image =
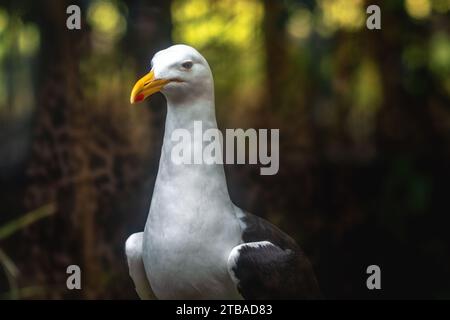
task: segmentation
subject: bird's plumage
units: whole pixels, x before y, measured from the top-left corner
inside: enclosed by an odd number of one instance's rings
[[[125,244],[125,250],[129,269],[129,273],[134,282],[136,291],[139,297],[144,300],[151,299],[155,298],[146,275],[145,269],[142,258],[142,244],[143,232],[132,234],[127,240]]]
[[[301,249],[292,238],[267,221],[252,214],[246,213],[239,218],[244,224],[242,231],[242,239],[243,243],[235,247],[230,254],[228,264],[229,272],[238,288],[241,295],[246,299],[313,299],[320,298],[320,291],[311,265]]]
[[[178,164],[170,159],[175,146],[181,142],[172,140],[173,131],[181,128],[190,132],[193,139],[183,141],[184,149],[199,150],[204,141],[193,134],[194,121],[202,121],[203,130],[217,128],[215,115],[213,81],[212,74],[206,60],[192,47],[177,45],[157,53],[152,62],[152,78],[168,83],[160,89],[167,99],[168,107],[163,144],[158,172],[147,222],[143,233],[134,234],[127,240],[126,251],[131,275],[140,298],[149,298],[154,294],[157,298],[167,299],[314,298],[318,296],[318,286],[310,264],[294,240],[266,221],[243,211],[234,205],[229,196],[223,166],[219,164]],[[143,89],[134,87],[131,101],[137,101],[133,95],[139,95]]]

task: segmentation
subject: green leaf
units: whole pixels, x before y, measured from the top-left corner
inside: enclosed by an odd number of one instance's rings
[[[37,221],[45,217],[52,215],[56,210],[56,206],[53,204],[48,204],[28,213],[21,217],[15,220],[9,222],[5,225],[0,227],[0,241],[10,236],[16,232]]]

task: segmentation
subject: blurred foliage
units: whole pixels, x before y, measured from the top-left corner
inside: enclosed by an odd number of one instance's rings
[[[37,221],[54,213],[56,209],[54,205],[46,205],[19,218],[4,225],[0,227],[0,241],[10,236],[19,230],[24,228],[33,223]]]
[[[0,226],[0,242],[20,230],[24,229],[35,222],[41,219],[49,216],[55,213],[56,209],[53,204],[49,204],[33,211],[13,221],[8,222],[6,225]],[[4,251],[0,247],[0,261],[8,280],[10,292],[2,294],[7,298],[12,299],[18,299],[22,297],[27,297],[26,292],[30,291],[29,288],[18,288],[17,279],[20,274],[19,270],[15,264]],[[39,291],[35,287],[33,291]],[[0,297],[2,297],[1,292]]]
[[[226,166],[230,192],[236,204],[272,221],[299,240],[312,260],[325,296],[339,298],[448,297],[450,293],[450,242],[447,226],[450,143],[450,47],[449,22],[450,0],[405,0],[379,1],[353,0],[128,0],[79,0],[83,15],[81,31],[65,30],[67,0],[16,1],[0,0],[0,221],[0,234],[10,234],[34,215],[20,218],[22,213],[46,203],[56,203],[56,214],[2,241],[1,258],[10,278],[0,278],[0,292],[6,292],[16,280],[4,297],[57,298],[136,298],[123,255],[123,245],[127,235],[143,229],[158,165],[164,120],[164,100],[155,95],[145,106],[129,107],[129,91],[137,78],[148,71],[152,54],[174,43],[185,43],[195,47],[208,59],[215,77],[218,122],[221,128],[246,127],[280,128],[280,172],[276,176],[260,177],[255,166]],[[83,292],[68,292],[65,288],[65,266],[78,263],[86,276]],[[383,269],[383,293],[365,291],[365,266],[376,263]],[[382,11],[382,30],[366,30],[367,5],[379,4]],[[21,223],[5,225],[10,220]]]

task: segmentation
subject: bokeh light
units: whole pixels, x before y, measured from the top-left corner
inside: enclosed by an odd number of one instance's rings
[[[432,6],[435,11],[442,14],[447,13],[450,9],[450,1],[448,0],[432,0]]]
[[[446,33],[440,32],[433,36],[430,43],[430,47],[429,66],[433,73],[437,75],[439,79],[441,79],[443,87],[449,97],[450,95],[450,38]]]
[[[5,31],[6,28],[8,24],[9,18],[7,13],[4,9],[0,8],[0,34]]]
[[[313,17],[310,11],[306,8],[300,8],[295,11],[290,18],[288,25],[288,31],[289,35],[298,40],[305,39],[309,37],[312,31]]]
[[[357,30],[364,26],[365,18],[364,0],[320,0],[318,3],[322,13],[323,26],[333,31],[341,28],[345,30]]]
[[[88,23],[92,26],[94,34],[93,37],[93,43],[96,50],[103,51],[110,51],[115,43],[123,36],[126,31],[126,20],[116,4],[110,1],[99,0],[94,2],[89,6],[87,15]]]
[[[375,128],[375,121],[377,114],[382,102],[383,95],[381,77],[378,67],[371,59],[367,58],[363,60],[355,74],[352,92],[353,104],[349,114],[348,121],[350,133],[355,142],[365,142],[370,139],[373,135]]]
[[[406,0],[405,3],[405,7],[408,14],[412,17],[416,19],[424,19],[428,17],[431,13],[431,9],[432,9],[430,0]]]
[[[30,23],[25,25],[19,30],[18,41],[18,45],[19,51],[22,55],[26,56],[30,56],[36,53],[39,47],[40,43],[40,36],[38,28],[34,24]]]
[[[229,0],[219,1],[202,0],[182,1],[178,0],[173,3],[172,8],[174,27],[173,35],[174,39],[188,43],[201,48],[212,42],[218,42],[241,47],[244,46],[251,46],[255,39],[255,34],[257,31],[263,15],[263,9],[262,5],[259,1],[245,0],[239,0],[233,1]]]

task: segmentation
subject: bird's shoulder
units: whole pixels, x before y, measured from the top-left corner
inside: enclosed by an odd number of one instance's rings
[[[284,250],[289,249],[295,251],[301,250],[293,238],[268,221],[262,218],[241,209],[238,209],[242,212],[237,216],[241,223],[242,229],[242,238],[243,242],[248,243],[253,242],[268,241]]]

